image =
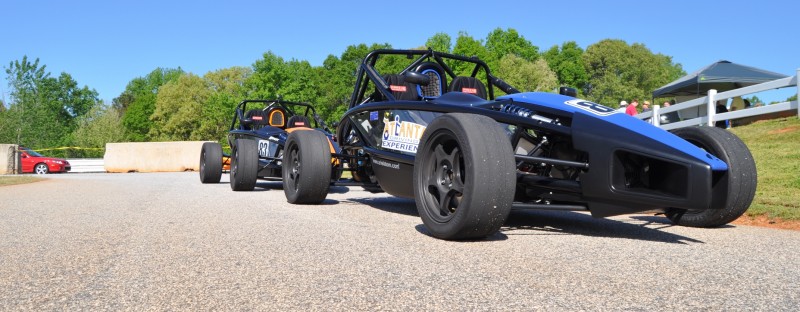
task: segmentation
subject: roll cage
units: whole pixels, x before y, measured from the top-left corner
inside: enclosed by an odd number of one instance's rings
[[[431,49],[425,50],[409,50],[379,49],[369,53],[358,67],[355,86],[348,109],[352,109],[357,106],[381,98],[387,101],[398,101],[391,92],[389,83],[381,76],[375,68],[376,63],[383,56],[396,55],[405,56],[413,61],[400,72],[401,75],[411,72],[416,68],[426,62],[432,62],[438,65],[451,80],[455,79],[457,75],[445,60],[474,64],[470,77],[481,79],[487,87],[487,96],[489,100],[494,100],[494,86],[508,94],[521,92],[499,78],[493,76],[487,64],[476,57],[470,57],[435,51]],[[376,91],[370,94],[366,93],[371,83],[375,86]]]
[[[266,112],[273,110],[281,110],[286,113],[285,120],[292,116],[306,116],[313,124],[313,128],[320,128],[328,131],[327,126],[324,122],[318,115],[312,105],[308,103],[300,102],[286,101],[279,98],[274,100],[243,100],[236,106],[235,113],[229,130],[245,130],[246,126],[253,123],[253,119],[247,116],[248,111],[256,109]],[[253,108],[253,104],[260,104],[258,108]]]

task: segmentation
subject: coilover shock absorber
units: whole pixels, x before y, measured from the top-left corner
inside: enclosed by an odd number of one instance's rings
[[[501,107],[500,111],[503,112],[540,121],[548,123],[553,123],[553,119],[545,117],[538,115],[535,111],[519,106],[511,104],[506,104]]]

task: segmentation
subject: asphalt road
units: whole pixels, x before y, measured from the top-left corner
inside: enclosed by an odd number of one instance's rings
[[[337,187],[322,206],[287,205],[279,183],[260,182],[255,192],[232,192],[227,184],[201,185],[197,173],[75,174],[54,175],[47,181],[23,185],[0,187],[0,311],[38,310],[370,310],[495,310],[800,310],[800,232],[742,226],[702,229],[669,226],[663,217],[644,215],[596,219],[582,213],[514,212],[501,232],[487,240],[468,242],[439,241],[427,235],[411,201],[366,192],[356,188]]]

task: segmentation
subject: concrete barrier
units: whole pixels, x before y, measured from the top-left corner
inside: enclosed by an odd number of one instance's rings
[[[206,141],[191,141],[187,142],[152,142],[130,143],[107,143],[104,158],[104,167],[107,172],[121,173],[132,172],[171,172],[192,170],[199,171],[199,161],[202,144]]]
[[[0,174],[17,174],[21,173],[20,161],[17,152],[19,146],[12,144],[0,144]]]

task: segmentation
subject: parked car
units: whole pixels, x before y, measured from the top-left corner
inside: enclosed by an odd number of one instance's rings
[[[445,239],[472,239],[485,237],[498,231],[512,209],[534,209],[590,212],[597,218],[638,212],[658,210],[678,226],[716,227],[730,222],[743,214],[753,200],[757,182],[755,162],[746,145],[732,133],[716,127],[686,127],[669,132],[600,104],[577,98],[574,88],[561,87],[559,93],[521,92],[493,75],[486,63],[476,58],[426,50],[375,50],[358,67],[355,86],[349,107],[338,125],[336,139],[342,152],[334,154],[351,172],[352,179],[335,181],[332,185],[361,186],[372,192],[384,191],[395,196],[415,199],[418,212],[425,226],[434,237]],[[330,172],[320,165],[320,170],[301,170],[288,176],[284,170],[284,182],[295,187],[284,189],[290,203],[318,201],[327,194],[298,194],[316,186],[309,181],[329,180]],[[327,141],[299,137],[297,154],[304,155],[303,164],[327,164],[331,155],[316,152],[327,148]],[[409,64],[399,73],[380,74],[378,60],[406,58]],[[470,76],[459,76],[452,68],[457,64],[472,71]],[[495,87],[506,94],[495,98]]]
[[[22,171],[24,173],[31,173],[42,174],[64,172],[69,172],[71,169],[71,165],[67,160],[58,158],[46,157],[26,147],[20,147]]]

